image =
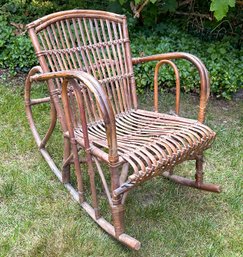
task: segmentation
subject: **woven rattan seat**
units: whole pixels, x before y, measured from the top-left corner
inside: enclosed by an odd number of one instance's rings
[[[206,107],[210,92],[208,73],[203,63],[196,57],[187,53],[165,53],[146,57],[132,58],[126,20],[125,16],[101,11],[83,10],[73,10],[51,14],[41,18],[29,24],[27,28],[40,64],[30,70],[26,80],[25,91],[25,103],[28,120],[35,140],[42,155],[52,170],[88,214],[107,232],[121,242],[131,248],[138,250],[141,242],[124,233],[124,216],[126,196],[138,185],[157,175],[161,175],[183,185],[214,192],[221,192],[218,185],[203,183],[203,152],[210,147],[215,137],[215,133],[204,124]],[[192,63],[197,69],[199,76],[200,97],[197,120],[180,117],[180,80],[178,68],[173,61],[175,59],[184,59]],[[133,66],[143,62],[156,61],[154,78],[154,112],[140,109],[137,100],[135,77],[133,71]],[[175,115],[161,114],[158,109],[158,74],[161,65],[171,66],[175,74]],[[54,132],[57,120],[60,124],[63,138],[63,161],[57,166],[49,150],[50,138]],[[39,134],[36,124],[42,117],[35,120],[31,111],[38,104],[49,105],[51,120],[49,127],[44,137]],[[196,164],[195,180],[188,179],[174,174],[174,166],[186,160],[194,160]],[[101,182],[111,210],[112,224],[103,218],[99,208],[99,196],[96,191],[98,178]],[[33,82],[43,83],[43,87],[48,87],[49,96],[44,98],[32,99]],[[77,181],[74,186],[71,182],[72,169]],[[90,190],[85,190],[87,186],[85,176],[89,176],[89,182]],[[104,174],[103,165],[107,166],[110,174]],[[74,169],[69,168],[74,165]]]
[[[138,109],[129,113],[121,114],[116,117],[116,125],[118,149],[119,156],[125,161],[129,163],[134,173],[128,177],[128,181],[132,183],[138,183],[148,177],[157,175],[157,173],[161,173],[169,167],[172,169],[174,165],[187,159],[194,159],[198,152],[202,152],[210,147],[215,137],[215,133],[207,126],[195,120],[187,119],[169,115],[146,111]],[[104,123],[99,125],[92,124],[88,127],[91,145],[108,149]],[[82,129],[76,129],[75,135],[78,142],[81,137],[83,139]]]

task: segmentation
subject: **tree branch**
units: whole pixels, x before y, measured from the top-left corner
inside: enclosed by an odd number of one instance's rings
[[[194,16],[208,19],[211,21],[213,20],[213,19],[210,14],[203,14],[192,12],[193,13],[182,12],[176,11],[175,14],[182,15],[190,16]]]
[[[135,3],[131,2],[130,1],[130,6],[132,11],[134,14],[134,18],[139,18],[140,14],[142,10],[145,6],[146,5],[149,3],[149,0],[145,0],[142,4],[137,6],[133,4]]]

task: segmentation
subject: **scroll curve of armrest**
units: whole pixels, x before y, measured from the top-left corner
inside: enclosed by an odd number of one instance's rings
[[[195,65],[199,73],[200,77],[200,100],[198,116],[198,121],[202,123],[204,122],[205,118],[205,114],[207,102],[210,92],[210,84],[209,79],[208,72],[205,66],[199,58],[191,54],[182,52],[173,52],[169,53],[159,54],[155,55],[142,57],[134,58],[133,57],[132,62],[133,64],[137,64],[152,61],[168,60],[173,59],[185,59]]]
[[[31,83],[31,79],[30,78],[34,75],[39,73],[43,73],[43,71],[41,67],[42,66],[34,66],[28,73],[27,77],[25,81],[25,101],[28,101],[30,98]],[[27,104],[29,104],[28,102]]]
[[[70,79],[76,79],[80,81],[87,86],[88,89],[93,93],[96,100],[99,105],[103,118],[106,127],[106,131],[109,150],[109,159],[110,163],[115,163],[118,161],[117,146],[117,139],[115,123],[115,116],[113,111],[109,100],[104,90],[98,81],[91,75],[85,72],[81,71],[59,71],[55,72],[49,72],[36,75],[30,77],[31,81],[43,81],[56,78],[61,78],[69,80]]]

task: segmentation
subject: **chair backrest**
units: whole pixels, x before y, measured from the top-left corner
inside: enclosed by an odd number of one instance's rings
[[[115,14],[102,11],[82,10],[73,10],[55,13],[46,16],[27,25],[28,30],[41,66],[44,72],[50,72],[70,70],[82,70],[94,76],[103,86],[111,103],[114,113],[117,114],[128,111],[136,107],[136,99],[135,84],[130,49],[130,45],[127,28],[126,17],[122,15]],[[60,88],[60,81],[57,80],[56,86]]]

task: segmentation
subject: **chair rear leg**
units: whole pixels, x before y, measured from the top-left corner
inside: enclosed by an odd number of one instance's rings
[[[196,156],[196,167],[195,180],[193,180],[183,177],[171,174],[171,172],[170,171],[166,171],[162,173],[163,176],[173,181],[182,185],[183,185],[199,189],[212,192],[220,193],[221,191],[221,187],[218,185],[208,183],[204,183],[203,180],[203,154],[201,154]]]
[[[196,186],[200,188],[200,187],[203,183],[203,174],[204,176],[203,168],[203,164],[204,160],[203,155],[198,155],[196,158],[196,167],[195,180]]]

